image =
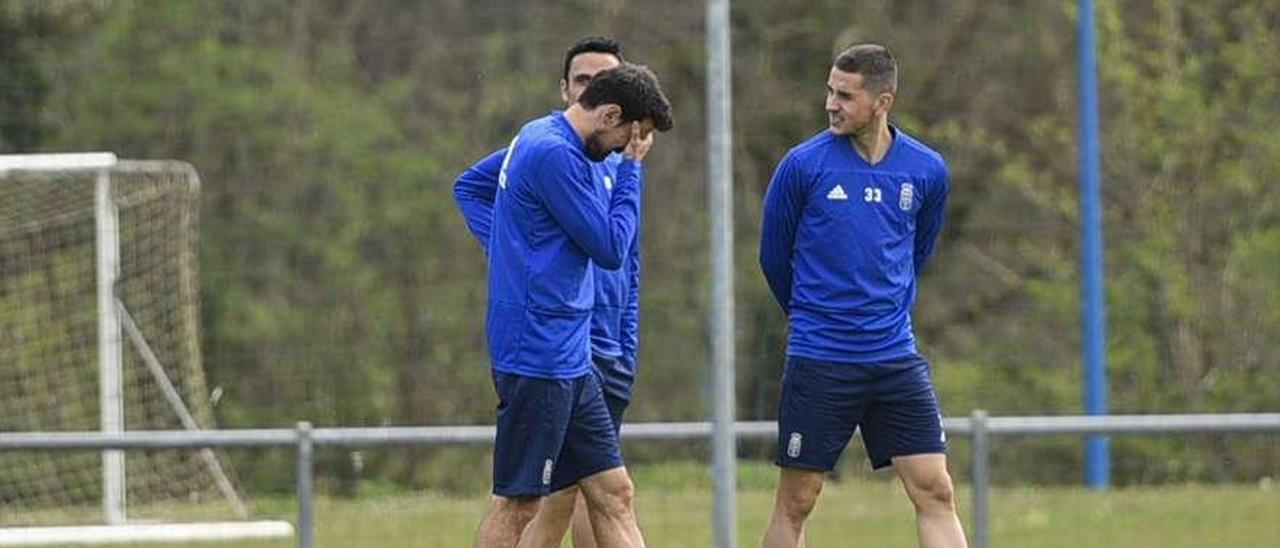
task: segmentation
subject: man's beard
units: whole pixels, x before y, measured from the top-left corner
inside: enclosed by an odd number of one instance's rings
[[[599,162],[608,157],[611,152],[620,152],[623,148],[607,149],[596,135],[591,135],[586,141],[586,153],[589,159],[594,162]]]

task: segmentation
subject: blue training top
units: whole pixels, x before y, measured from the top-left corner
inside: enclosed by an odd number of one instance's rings
[[[595,288],[595,300],[590,323],[591,354],[618,359],[625,370],[634,374],[637,361],[638,343],[639,291],[641,264],[639,250],[640,220],[638,216],[636,235],[630,245],[626,264],[621,269],[609,270],[592,265]],[[487,253],[490,235],[494,201],[496,196],[501,165],[508,149],[502,148],[488,155],[459,175],[454,184],[454,199],[469,229]],[[593,178],[602,192],[602,200],[607,201],[617,178],[617,169],[623,158],[621,154],[613,153],[603,161],[592,163]]]
[[[950,180],[945,162],[938,153],[891,125],[893,142],[881,161],[871,166],[854,148],[850,138],[824,131],[791,149],[777,167],[764,201],[759,263],[775,297],[790,319],[787,355],[831,362],[858,363],[894,360],[917,354],[909,313],[916,297],[916,277],[931,254],[943,221]]]
[[[594,278],[589,269],[593,262],[604,269],[618,269],[626,262],[635,240],[640,203],[641,165],[626,158],[617,163],[612,191],[605,202],[583,142],[560,111],[527,123],[512,141],[500,168],[489,238],[489,303],[486,327],[493,370],[523,376],[557,379],[575,378],[591,370],[589,325],[596,299]]]

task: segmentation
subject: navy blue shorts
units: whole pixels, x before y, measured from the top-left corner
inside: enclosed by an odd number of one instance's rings
[[[600,355],[592,355],[592,361],[604,394],[604,398],[614,425],[615,433],[619,433],[626,409],[630,401],[632,387],[634,383],[634,372],[624,367],[619,359]]]
[[[554,380],[493,372],[494,382],[499,399],[493,473],[493,494],[507,497],[543,496],[575,484],[581,479],[622,465],[617,435],[596,374],[588,374],[572,379]]]
[[[778,450],[776,462],[778,466],[830,471],[858,428],[874,469],[891,465],[891,459],[899,456],[946,452],[946,444],[938,402],[931,382],[929,362],[920,356],[901,361],[861,364],[824,362],[788,356],[783,378],[780,403]]]

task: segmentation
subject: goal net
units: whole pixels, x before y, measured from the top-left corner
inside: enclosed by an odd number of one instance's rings
[[[196,253],[199,179],[191,165],[174,161],[117,161],[112,154],[0,155],[0,432],[163,430],[210,428],[215,426],[198,343]],[[245,519],[247,513],[225,456],[214,450],[139,450],[135,451],[0,451],[0,528],[77,524],[119,524],[151,521]]]

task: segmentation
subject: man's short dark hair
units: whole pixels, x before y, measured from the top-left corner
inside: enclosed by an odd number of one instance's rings
[[[580,40],[567,50],[564,58],[562,79],[568,82],[572,59],[578,55],[585,53],[595,53],[610,54],[616,57],[620,62],[624,60],[622,56],[622,45],[617,41],[611,38],[596,36],[589,36]]]
[[[859,44],[846,49],[837,55],[833,63],[836,68],[844,72],[858,74],[863,77],[863,87],[869,91],[876,94],[885,92],[896,94],[897,90],[897,61],[887,47],[876,44]]]
[[[622,122],[626,123],[648,119],[653,121],[655,129],[665,132],[671,128],[673,123],[670,103],[662,91],[656,76],[650,69],[644,66],[624,62],[618,66],[598,73],[579,97],[578,102],[590,110],[604,104],[618,104],[622,110]]]

